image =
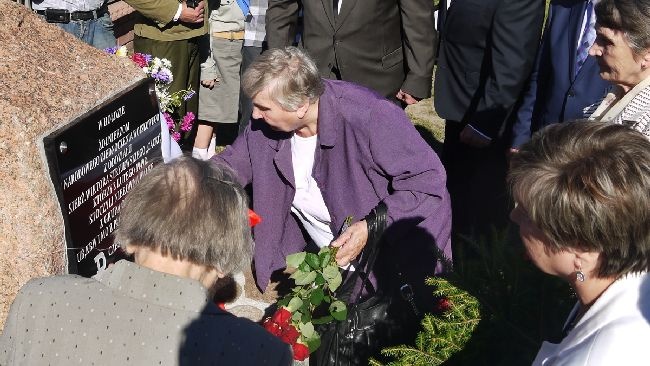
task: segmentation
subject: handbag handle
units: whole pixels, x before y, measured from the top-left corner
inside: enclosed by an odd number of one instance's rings
[[[385,203],[381,202],[363,219],[366,221],[368,229],[368,238],[365,246],[361,254],[361,258],[355,271],[350,275],[348,269],[344,275],[347,286],[352,286],[352,291],[360,276],[362,279],[362,283],[355,300],[353,304],[358,303],[363,293],[363,289],[369,286],[371,293],[375,293],[376,290],[369,281],[369,275],[373,268],[379,251],[379,243],[386,226],[387,209]],[[344,285],[339,290],[343,290]]]

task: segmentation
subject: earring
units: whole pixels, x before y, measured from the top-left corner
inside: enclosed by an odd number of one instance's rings
[[[582,272],[581,267],[582,266],[578,265],[576,271],[576,278],[578,282],[584,282],[585,280],[585,274]]]

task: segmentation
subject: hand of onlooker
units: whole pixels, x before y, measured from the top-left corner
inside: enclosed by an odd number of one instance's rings
[[[201,80],[201,85],[206,88],[211,89],[213,89],[216,84],[218,80],[216,79],[208,79],[206,80]]]
[[[368,227],[366,221],[362,220],[353,224],[347,229],[335,240],[329,246],[340,248],[339,249],[336,254],[336,261],[339,266],[346,266],[359,255],[367,243],[368,235]]]
[[[204,1],[200,1],[196,8],[188,8],[185,2],[182,3],[182,9],[181,14],[179,18],[179,22],[190,23],[202,23],[204,18]]]
[[[414,97],[408,93],[405,92],[400,89],[400,91],[396,94],[396,98],[401,101],[408,105],[410,105],[418,103],[421,99],[422,98],[418,98]]]
[[[481,134],[477,131],[470,125],[466,125],[460,134],[460,141],[468,145],[479,148],[483,148],[488,147],[491,143],[491,139]]]

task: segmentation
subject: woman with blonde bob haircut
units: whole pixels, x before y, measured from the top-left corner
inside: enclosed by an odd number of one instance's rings
[[[565,279],[575,291],[578,301],[565,323],[565,338],[558,344],[544,342],[533,365],[637,365],[650,361],[650,277],[647,272],[650,268],[650,143],[642,134],[624,126],[594,122],[574,122],[552,125],[539,132],[513,157],[509,180],[516,205],[511,214],[512,221],[519,225],[520,235],[530,259],[543,272]]]

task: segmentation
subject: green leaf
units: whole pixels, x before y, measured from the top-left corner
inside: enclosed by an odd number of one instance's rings
[[[290,300],[290,299],[286,297],[281,299],[277,302],[278,307],[287,307],[288,304]]]
[[[289,255],[286,257],[286,261],[287,267],[296,268],[298,268],[300,264],[304,262],[307,253],[305,252],[300,252],[293,254]]]
[[[303,323],[310,323],[311,321],[311,313],[308,311],[304,313],[303,314],[300,320],[301,325]]]
[[[292,313],[292,321],[295,322],[300,322],[301,316],[302,318],[302,313],[299,311],[295,311],[297,312]]]
[[[332,303],[329,308],[330,313],[334,319],[341,321],[346,319],[347,315],[347,307],[342,301],[338,300],[333,302]]]
[[[323,265],[327,265],[330,263],[331,255],[330,249],[327,247],[326,247],[322,249],[321,250],[318,255],[320,260]]]
[[[335,265],[329,265],[324,267],[322,273],[326,280],[332,279],[332,278],[336,277],[336,274],[340,274],[339,268]]]
[[[313,253],[307,253],[305,258],[305,262],[309,264],[309,266],[313,269],[320,269],[321,266],[319,256]]]
[[[307,322],[299,325],[299,329],[302,335],[308,339],[313,338],[316,333],[313,325],[311,322]]]
[[[308,263],[305,261],[298,266],[298,270],[305,272],[308,272],[312,270]]]
[[[317,286],[321,286],[326,282],[325,279],[321,273],[317,273],[317,278],[316,276],[315,282]]]
[[[287,306],[288,310],[293,313],[299,309],[302,306],[303,302],[299,297],[293,297],[289,302]]]
[[[314,271],[313,271],[305,273],[306,272],[297,272],[292,275],[292,276],[295,280],[295,284],[300,286],[312,283],[316,278],[317,273]]]
[[[320,305],[322,302],[324,297],[324,293],[322,289],[321,288],[317,288],[311,293],[310,298],[310,303],[316,306]]]
[[[340,285],[342,281],[342,278],[338,267],[334,265],[329,265],[323,269],[323,274],[328,284],[330,291],[335,291]]]
[[[320,337],[313,337],[315,338],[306,339],[304,340],[310,352],[310,353],[314,351],[320,347],[321,343]]]

